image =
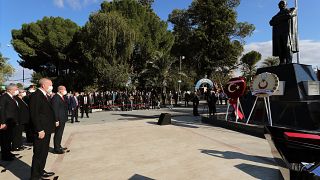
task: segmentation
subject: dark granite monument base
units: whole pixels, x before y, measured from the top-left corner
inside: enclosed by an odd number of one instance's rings
[[[206,117],[202,117],[201,122],[207,124],[214,125],[212,126],[220,127],[234,131],[235,131],[246,134],[261,138],[264,138],[264,126],[260,125],[249,124],[241,123],[237,123],[233,121],[226,121],[223,119],[212,118]]]
[[[280,81],[285,81],[284,95],[270,97],[271,110],[272,114],[273,125],[277,126],[281,126],[298,129],[311,130],[320,131],[320,95],[308,96],[303,84],[304,81],[318,81],[315,73],[310,65],[296,64],[286,64],[284,65],[275,66],[273,67],[261,68],[257,70],[257,74],[260,74],[264,72],[268,72],[276,74],[278,76]],[[253,121],[260,121],[267,122],[264,104],[262,101],[259,101],[252,117]]]
[[[310,134],[308,131],[296,130],[288,128],[266,126],[265,137],[269,143],[271,148],[271,151],[274,157],[274,159],[277,163],[280,171],[285,179],[295,179],[293,180],[308,179],[312,180],[315,179],[320,179],[320,172],[317,170],[320,170],[320,140],[313,136],[320,135],[320,132],[316,133],[315,132]],[[304,136],[297,137],[294,139],[289,138],[285,136],[285,132],[297,133]]]

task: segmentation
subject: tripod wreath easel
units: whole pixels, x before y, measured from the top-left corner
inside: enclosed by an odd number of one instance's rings
[[[273,124],[272,120],[272,116],[270,102],[270,96],[272,96],[274,92],[278,89],[279,83],[279,79],[276,74],[273,74],[268,72],[264,72],[264,73],[259,74],[254,77],[251,83],[250,88],[252,92],[252,95],[256,96],[254,103],[247,120],[245,124],[248,124],[252,115],[254,109],[255,109],[257,102],[259,98],[263,98],[264,104],[265,110],[266,108],[266,113],[269,125],[272,126]]]
[[[239,118],[242,119],[244,118],[245,120],[245,117],[243,109],[241,105],[241,103],[238,97],[235,104],[237,105],[233,106],[235,111],[236,118],[236,122],[238,122]],[[229,100],[228,103],[227,109],[226,113],[225,120],[228,121],[229,110],[231,105],[232,105],[234,104],[229,102],[232,102],[232,100]],[[239,114],[240,113],[242,114]]]
[[[271,127],[272,125],[272,115],[270,105],[270,100],[269,96],[267,97],[263,97],[264,101],[264,105],[266,110],[268,121]],[[246,124],[248,124],[254,109],[256,105],[257,101],[259,97],[257,96],[254,103],[249,115],[248,118],[246,122]]]

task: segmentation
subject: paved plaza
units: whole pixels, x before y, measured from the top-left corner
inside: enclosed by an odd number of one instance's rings
[[[165,109],[149,110],[95,112],[88,118],[80,119],[80,123],[67,123],[62,145],[69,148],[70,152],[60,155],[49,153],[46,167],[46,171],[54,171],[59,180],[124,180],[129,179],[133,180],[154,179],[172,180],[217,179],[235,179],[239,180],[258,179],[268,179],[272,180],[281,179],[280,173],[272,158],[267,140],[212,126],[202,124],[199,117],[192,117],[192,108],[176,108],[172,110]],[[30,167],[32,156],[32,148],[18,152],[17,159],[12,162],[0,162],[5,168],[1,167],[0,180],[28,179],[30,175]],[[160,126],[155,123],[161,112],[168,112],[172,114],[173,125]]]

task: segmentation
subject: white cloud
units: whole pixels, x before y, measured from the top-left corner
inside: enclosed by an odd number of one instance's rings
[[[320,41],[308,40],[301,40],[299,41],[300,45],[299,44],[300,52],[300,63],[303,64],[311,65],[314,67],[320,67],[320,60],[319,62],[320,57],[320,53],[318,53],[320,49]],[[254,50],[260,52],[262,55],[262,60],[270,56],[272,56],[272,41],[267,41],[265,42],[256,42],[245,45],[244,50],[245,48],[245,53],[250,52],[248,51]],[[293,62],[297,62],[296,54],[294,54]],[[257,65],[259,66],[261,64],[261,60]]]
[[[74,9],[78,10],[82,8],[82,4],[81,4],[80,0],[66,0],[69,6],[73,9]]]
[[[97,0],[84,0],[83,3],[84,6],[91,4],[97,3],[99,1]]]
[[[53,0],[55,5],[60,8],[64,8],[65,7],[64,4],[66,4],[70,7],[75,10],[79,10],[91,4],[98,3],[102,2],[104,0]],[[107,0],[109,1],[111,0]]]
[[[54,5],[55,5],[60,8],[63,8],[64,6],[64,0],[54,0]]]

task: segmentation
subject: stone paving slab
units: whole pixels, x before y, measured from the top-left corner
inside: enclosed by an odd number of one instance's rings
[[[173,125],[161,126],[156,125],[157,118],[142,118],[146,116],[154,116],[162,110],[150,110],[142,112],[138,111],[126,112],[99,112],[91,114],[89,119],[85,118],[76,124],[67,123],[62,144],[70,149],[69,153],[58,155],[49,153],[46,170],[53,171],[63,180],[96,180],[155,179],[173,180],[200,179],[245,179],[268,179],[273,180],[280,179],[279,171],[273,160],[268,143],[263,139],[216,127],[201,124],[199,119],[192,116],[184,115],[173,117]],[[8,180],[15,179],[27,179],[30,175],[30,167],[32,155],[32,149],[19,152],[22,157],[6,165],[7,171],[0,173],[0,179]]]

